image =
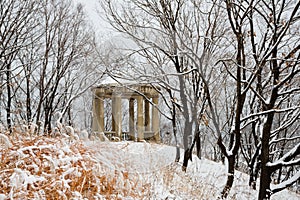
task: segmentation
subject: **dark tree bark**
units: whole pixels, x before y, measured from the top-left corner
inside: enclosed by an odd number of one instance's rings
[[[7,126],[10,133],[12,133],[12,127],[11,110],[11,105],[12,107],[11,102],[12,98],[11,89],[11,68],[9,63],[7,63],[6,70],[6,79],[7,93],[7,97],[6,112]]]

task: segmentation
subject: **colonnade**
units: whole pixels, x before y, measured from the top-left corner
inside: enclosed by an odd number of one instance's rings
[[[146,139],[153,139],[158,142],[160,141],[159,130],[160,132],[159,123],[159,112],[157,108],[159,99],[159,95],[157,91],[152,87],[148,85],[143,85],[131,86],[130,89],[126,87],[119,86],[113,85],[102,85],[93,89],[94,98],[93,103],[93,123],[92,128],[94,132],[102,132],[121,138],[124,134],[128,135],[130,139],[140,141]],[[111,114],[112,124],[111,131],[105,130],[105,108],[105,99],[111,99],[111,107],[112,111]],[[125,110],[124,106],[122,106],[122,99],[128,99],[128,114],[129,112],[128,122],[129,132],[122,132],[122,120],[123,114],[122,110]],[[135,111],[135,100],[137,104]],[[150,107],[152,110],[151,112]]]

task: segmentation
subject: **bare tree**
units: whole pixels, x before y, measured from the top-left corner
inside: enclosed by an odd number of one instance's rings
[[[151,83],[155,83],[167,91],[168,96],[164,102],[168,105],[171,117],[167,117],[173,121],[173,129],[176,134],[177,129],[174,125],[175,116],[175,110],[182,115],[184,120],[183,140],[183,144],[185,151],[183,170],[186,169],[188,161],[191,157],[192,149],[196,143],[199,151],[200,142],[198,128],[200,123],[205,117],[206,96],[200,74],[207,79],[213,79],[211,65],[207,64],[220,49],[223,30],[219,27],[221,18],[219,7],[214,2],[207,4],[208,8],[202,11],[202,2],[188,1],[134,1],[117,6],[116,2],[108,0],[103,5],[110,23],[119,31],[127,34],[136,44],[133,54],[139,56],[140,63],[135,62],[135,66],[139,65],[140,67],[132,67],[135,73],[133,75],[136,79],[147,80]],[[208,22],[204,20],[208,18]]]
[[[72,1],[65,1],[63,2],[54,0],[42,2],[32,1],[21,2],[17,1],[1,1],[0,21],[1,27],[1,72],[0,76],[1,80],[1,93],[0,97],[7,102],[1,106],[6,107],[6,115],[7,123],[9,130],[13,123],[23,123],[27,124],[34,122],[44,124],[45,129],[51,130],[52,119],[55,112],[59,111],[68,117],[68,123],[72,123],[76,114],[73,110],[73,103],[79,104],[76,100],[101,78],[101,71],[97,71],[97,66],[101,62],[97,57],[97,46],[92,29],[86,24],[82,5],[73,6]]]
[[[38,2],[32,1],[21,2],[13,0],[11,1],[5,1],[5,0],[0,3],[1,10],[0,13],[0,38],[1,42],[0,44],[1,48],[0,53],[0,66],[1,70],[0,74],[1,78],[1,91],[0,95],[3,95],[4,86],[6,86],[5,90],[6,94],[5,96],[6,100],[5,108],[6,112],[6,122],[9,130],[11,131],[12,122],[12,118],[11,114],[12,110],[12,99],[14,95],[13,82],[14,74],[12,72],[20,67],[17,62],[15,62],[18,53],[28,45],[30,45],[30,41],[27,40],[31,33],[30,30],[34,28],[37,25],[34,21],[34,15],[38,8],[39,4]],[[5,75],[5,78],[2,77]]]
[[[271,194],[279,191],[294,183],[300,176],[299,172],[272,189],[270,188],[271,178],[272,174],[282,167],[286,167],[299,165],[299,158],[296,157],[300,154],[299,143],[294,143],[298,139],[291,136],[289,140],[282,135],[283,131],[288,131],[292,136],[294,131],[299,129],[297,126],[293,126],[299,118],[300,109],[299,106],[299,82],[298,82],[300,70],[298,61],[300,54],[299,37],[291,32],[299,27],[299,9],[300,3],[291,1],[287,2],[282,2],[272,1],[271,5],[261,2],[255,11],[263,18],[265,28],[263,42],[259,48],[266,49],[258,58],[262,58],[259,63],[265,73],[271,75],[261,84],[262,95],[258,94],[262,102],[262,112],[266,112],[260,117],[262,118],[260,127],[262,128],[261,135],[262,139],[261,160],[261,173],[259,199],[270,198]],[[278,141],[289,141],[290,145],[287,152],[279,157],[273,156],[272,147],[276,152]],[[254,51],[257,50],[253,47]]]
[[[283,166],[290,172],[291,167],[299,166],[299,137],[295,135],[295,131],[299,130],[297,123],[299,119],[299,61],[299,36],[293,32],[299,28],[299,2],[289,1],[272,1],[268,4],[263,1],[256,1],[238,2],[226,1],[229,18],[231,22],[232,30],[236,33],[238,42],[239,35],[243,39],[245,44],[249,44],[249,48],[244,48],[244,52],[250,52],[245,57],[253,70],[246,73],[250,75],[251,79],[243,78],[239,81],[247,87],[243,88],[251,91],[251,95],[248,91],[247,97],[251,98],[250,103],[240,121],[243,125],[244,131],[247,127],[251,127],[253,137],[249,138],[248,142],[254,142],[256,146],[249,162],[251,167],[255,166],[255,162],[259,163],[261,169],[259,199],[269,199],[272,194],[281,190],[295,183],[299,178],[299,172],[293,172],[283,179],[280,178]],[[281,183],[271,188],[270,184],[273,176],[277,177],[277,181]],[[245,31],[237,32],[241,27]],[[251,170],[257,172],[257,168]]]
[[[75,84],[79,86],[84,83],[83,78],[88,78],[90,75],[82,73],[80,77],[75,74],[83,71],[84,63],[87,70],[89,64],[94,62],[86,59],[91,56],[91,52],[95,49],[95,44],[93,38],[92,32],[89,33],[85,30],[86,26],[85,26],[83,10],[80,4],[75,9],[70,1],[51,1],[45,3],[40,13],[41,15],[41,23],[44,33],[40,41],[41,43],[41,47],[40,51],[42,54],[41,67],[38,71],[39,77],[38,83],[39,91],[39,100],[36,110],[36,122],[43,119],[45,128],[51,131],[51,123],[53,114],[57,111],[61,111],[64,115],[66,112],[65,107],[69,108],[74,97]],[[83,77],[82,75],[87,75],[87,77]],[[77,90],[80,94],[82,91]]]

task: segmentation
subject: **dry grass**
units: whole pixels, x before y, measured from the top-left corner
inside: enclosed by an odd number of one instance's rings
[[[144,185],[138,186],[139,181],[134,177],[130,177],[127,172],[112,172],[104,171],[99,162],[94,159],[93,152],[89,150],[79,141],[75,141],[70,143],[61,138],[53,138],[38,136],[31,137],[18,135],[18,137],[6,136],[2,134],[0,150],[1,161],[0,166],[0,197],[4,197],[14,199],[101,199],[105,198],[110,199],[121,199],[121,197],[129,196],[138,199],[145,194]]]

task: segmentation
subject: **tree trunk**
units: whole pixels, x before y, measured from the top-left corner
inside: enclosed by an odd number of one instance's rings
[[[260,185],[259,198],[257,199],[262,200],[270,199],[271,193],[270,187],[271,181],[271,175],[267,166],[263,165],[261,168],[261,173],[262,175],[260,181]]]
[[[48,134],[48,136],[51,132],[52,127],[51,125],[50,110],[48,107],[47,105],[45,108],[45,113],[44,120],[45,118],[44,127],[45,132],[49,133]]]
[[[270,113],[268,116],[266,121],[264,125],[262,137],[262,141],[261,160],[261,168],[260,185],[259,196],[259,200],[270,199],[271,193],[270,185],[271,183],[271,175],[272,171],[271,170],[267,165],[269,161],[269,150],[270,152],[269,145],[270,135],[274,114],[275,113]]]
[[[192,160],[192,155],[191,142],[190,142],[192,134],[191,135],[192,129],[192,123],[188,121],[188,119],[186,119],[187,121],[185,122],[184,135],[183,139],[184,147],[184,159],[182,169],[182,171],[186,171],[186,169],[188,165],[188,160]]]
[[[29,69],[27,73],[29,74],[26,74],[26,111],[27,121],[30,122],[32,121],[32,117],[31,104],[31,100],[30,85],[30,76]]]
[[[270,187],[271,181],[271,175],[272,171],[271,170],[267,165],[267,164],[270,160],[269,155],[270,157],[269,141],[270,143],[271,132],[274,116],[274,112],[272,112],[267,115],[267,119],[264,125],[262,135],[262,140],[261,161],[261,174],[260,183],[259,200],[268,199],[270,199],[271,193]],[[273,85],[275,86],[277,85],[279,81],[279,77],[280,73],[277,61],[277,47],[273,49],[272,54],[271,68],[273,75]],[[270,101],[266,108],[269,110],[273,109],[276,101],[278,97],[278,87],[274,87],[272,90],[270,97]],[[275,33],[273,40],[275,44],[277,40],[277,36]]]
[[[200,132],[198,128],[197,138],[196,136],[195,140],[196,138],[196,142],[197,156],[200,160],[202,156],[201,153],[201,141]]]
[[[233,155],[227,157],[228,163],[228,172],[227,181],[225,186],[222,192],[221,193],[223,199],[227,198],[228,195],[230,190],[232,187],[234,179],[234,170],[235,160],[235,156]]]
[[[72,114],[71,109],[72,111],[71,106],[72,105],[69,105],[67,111],[68,124],[69,126],[73,126],[72,121]]]
[[[7,91],[7,99],[6,112],[7,124],[10,135],[12,133],[12,129],[11,114],[11,71],[10,64],[7,64],[6,71],[6,75],[7,81],[6,79]]]
[[[260,143],[257,147],[255,152],[252,158],[251,157],[251,162],[249,164],[250,173],[249,176],[249,186],[253,188],[252,189],[256,190],[256,182],[258,174],[260,167],[260,156],[259,154],[261,147]]]
[[[174,137],[175,140],[176,150],[175,162],[179,162],[180,158],[180,149],[178,145],[177,136],[176,118],[176,109],[174,104],[171,106],[173,106],[172,119],[172,125]]]

